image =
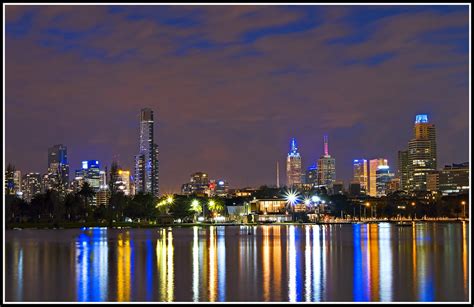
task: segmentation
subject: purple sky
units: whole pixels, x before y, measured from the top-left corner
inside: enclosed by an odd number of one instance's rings
[[[5,163],[11,163],[23,172],[46,172],[48,147],[61,143],[67,146],[71,171],[80,168],[80,160],[95,159],[108,166],[115,156],[125,168],[133,168],[133,156],[138,152],[138,121],[141,107],[151,107],[155,113],[155,140],[160,148],[160,187],[162,192],[177,192],[193,171],[205,171],[213,178],[226,178],[232,188],[275,183],[275,162],[280,161],[281,182],[285,182],[285,160],[291,138],[296,136],[305,169],[323,153],[323,134],[329,135],[329,151],[336,159],[336,176],[347,184],[352,174],[351,159],[385,157],[395,170],[397,151],[405,148],[412,135],[412,127],[416,113],[426,113],[437,128],[439,166],[469,160],[468,42],[469,26],[468,6],[6,6],[6,86],[6,152]]]

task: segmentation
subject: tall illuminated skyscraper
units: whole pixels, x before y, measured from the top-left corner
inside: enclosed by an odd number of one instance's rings
[[[381,158],[377,158],[379,159],[371,159],[369,162],[369,195],[374,197],[377,196],[377,187],[376,183],[377,173],[376,173],[379,166],[388,166],[388,162],[387,159]]]
[[[286,183],[288,187],[290,187],[302,184],[302,178],[301,157],[297,147],[296,139],[292,138],[290,145],[290,150],[287,157],[286,172],[287,170],[287,181]]]
[[[58,144],[48,148],[48,170],[47,175],[51,184],[50,188],[64,191],[68,188],[69,184],[69,166],[67,154],[67,147],[62,144]]]
[[[390,171],[390,169],[388,165],[380,165],[377,167],[376,174],[376,196],[378,197],[385,196],[388,194],[389,190],[389,185],[392,179],[394,174]]]
[[[400,188],[405,191],[408,191],[408,151],[406,150],[401,150],[403,151],[398,151],[398,164],[397,175],[400,180]]]
[[[159,194],[158,157],[158,147],[154,142],[154,126],[153,111],[147,107],[141,110],[140,120],[139,153],[135,157],[135,177],[134,175],[136,192],[150,193],[156,196],[160,195]]]
[[[320,157],[317,163],[318,175],[318,185],[322,185],[326,187],[331,194],[332,190],[336,177],[335,158],[331,157],[329,153],[328,146],[328,137],[326,134],[324,137],[324,155]]]
[[[367,160],[365,159],[356,159],[354,160],[353,161],[353,182],[356,183],[360,183],[361,192],[362,190],[366,192],[368,191],[368,169]]]
[[[435,125],[430,123],[429,123],[427,114],[419,114],[421,115],[416,115],[414,129],[413,127],[414,138],[409,141],[408,146],[408,191],[426,191],[427,173],[437,170],[437,159],[436,136]]]

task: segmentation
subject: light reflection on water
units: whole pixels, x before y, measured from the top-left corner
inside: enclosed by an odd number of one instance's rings
[[[96,228],[77,230],[36,230],[6,231],[6,301],[196,301],[307,301],[462,301],[468,299],[469,284],[468,280],[469,232],[468,223],[435,224],[419,223],[411,227],[398,227],[388,223],[375,224],[280,226],[275,225],[255,226],[223,226],[158,229],[118,229]]]

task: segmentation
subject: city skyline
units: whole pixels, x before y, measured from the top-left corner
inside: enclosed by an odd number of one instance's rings
[[[439,6],[359,7],[346,6],[270,7],[249,6],[197,8],[187,7],[157,6],[147,12],[139,7],[106,6],[100,7],[75,6],[60,8],[7,6],[6,11],[6,114],[6,164],[10,162],[25,174],[32,172],[45,173],[46,149],[55,144],[67,145],[70,170],[79,168],[80,161],[95,159],[108,166],[115,158],[123,169],[133,170],[137,146],[139,111],[147,106],[155,112],[155,141],[160,149],[160,191],[177,192],[192,172],[202,171],[227,179],[232,187],[275,185],[275,161],[284,166],[289,140],[294,136],[298,140],[303,172],[323,154],[321,143],[324,134],[331,137],[331,156],[337,160],[337,180],[344,180],[346,187],[352,178],[352,160],[359,158],[370,159],[384,157],[395,172],[398,151],[404,149],[411,136],[415,114],[426,113],[437,128],[438,166],[469,161],[467,41],[468,10],[464,7]],[[211,26],[219,14],[230,19],[226,33]],[[369,34],[363,34],[347,27],[353,23],[360,24]],[[107,35],[114,35],[114,44],[100,43]],[[157,37],[168,37],[164,48]],[[176,67],[175,73],[166,72],[169,67]],[[246,20],[245,25],[231,21]],[[402,32],[410,26],[410,34]],[[444,44],[433,43],[441,38]],[[203,22],[203,16],[212,18]]]

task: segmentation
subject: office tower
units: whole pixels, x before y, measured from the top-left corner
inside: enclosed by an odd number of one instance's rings
[[[52,147],[48,148],[48,164],[47,177],[49,180],[50,188],[60,191],[64,192],[68,188],[69,184],[69,166],[67,154],[67,147],[62,144],[59,144]]]
[[[158,147],[154,142],[154,124],[153,111],[147,107],[141,110],[140,120],[139,153],[135,157],[135,177],[134,175],[136,192],[149,193],[153,194],[155,196],[159,196],[159,187],[158,156]]]
[[[390,170],[389,166],[387,165],[378,165],[377,169],[376,170],[376,196],[378,197],[385,196],[388,194],[389,188],[389,184],[391,181],[394,175]]]
[[[318,170],[315,162],[312,165],[307,168],[306,173],[306,177],[305,182],[306,184],[310,184],[312,187],[318,185]]]
[[[224,197],[228,195],[229,191],[229,185],[227,181],[223,179],[219,179],[215,181],[217,182],[216,183],[214,191],[215,195],[222,197]]]
[[[15,195],[15,168],[10,164],[9,164],[5,172],[5,194],[8,195]]]
[[[333,184],[333,194],[343,194],[344,192],[344,182],[342,181],[335,181]]]
[[[328,138],[326,134],[324,137],[324,155],[320,157],[317,164],[318,172],[318,185],[327,187],[328,193],[332,193],[333,186],[336,176],[335,158],[332,158],[329,153],[328,146]]]
[[[402,151],[398,151],[398,158],[397,173],[397,177],[400,178],[400,188],[404,191],[408,191],[408,150],[404,150]]]
[[[297,186],[302,184],[301,176],[302,174],[301,161],[301,157],[297,147],[296,139],[292,138],[290,145],[290,150],[287,156],[286,170],[287,174],[287,181],[286,183],[288,187]]]
[[[379,159],[371,159],[369,162],[369,195],[374,197],[377,196],[377,192],[376,179],[377,178],[376,173],[379,166],[388,166],[388,164],[387,159],[381,158],[377,158]]]
[[[429,191],[438,191],[439,189],[439,176],[440,172],[438,171],[431,171],[426,174],[426,190]]]
[[[353,182],[358,182],[360,183],[360,187],[362,191],[367,191],[368,189],[368,169],[367,160],[365,159],[357,159],[353,160]]]
[[[107,181],[106,177],[107,177],[106,171],[101,171],[103,170],[99,171],[99,188],[102,190],[108,189]]]
[[[436,133],[434,124],[429,123],[427,114],[422,114],[420,115],[416,115],[415,124],[413,130],[414,134],[414,138],[409,141],[408,146],[408,191],[426,191],[426,177],[428,172],[437,170],[436,138]]]
[[[126,170],[119,169],[117,172],[115,184],[117,188],[117,191],[121,191],[122,192],[126,195],[131,195],[130,176],[130,171]]]
[[[390,193],[401,190],[400,179],[401,178],[393,177],[387,185],[387,194]]]
[[[22,182],[21,171],[17,170],[13,172],[14,190],[14,194],[20,197],[22,196]]]
[[[81,180],[81,177],[84,182],[88,182],[91,188],[97,193],[100,189],[101,178],[99,161],[95,160],[87,160],[82,162],[82,169],[76,170],[75,174],[76,176],[75,180]]]
[[[464,193],[469,192],[469,162],[465,162],[458,164],[446,165],[443,170],[439,171],[439,189],[443,195],[447,195],[451,193]]]
[[[209,195],[210,193],[210,184],[211,182],[207,173],[201,172],[197,172],[192,174],[189,182],[182,185],[182,194],[189,195],[194,194],[205,195]]]
[[[22,181],[23,187],[23,197],[27,202],[31,202],[31,199],[37,194],[41,193],[42,189],[41,182],[41,175],[38,173],[29,173],[24,176]]]

